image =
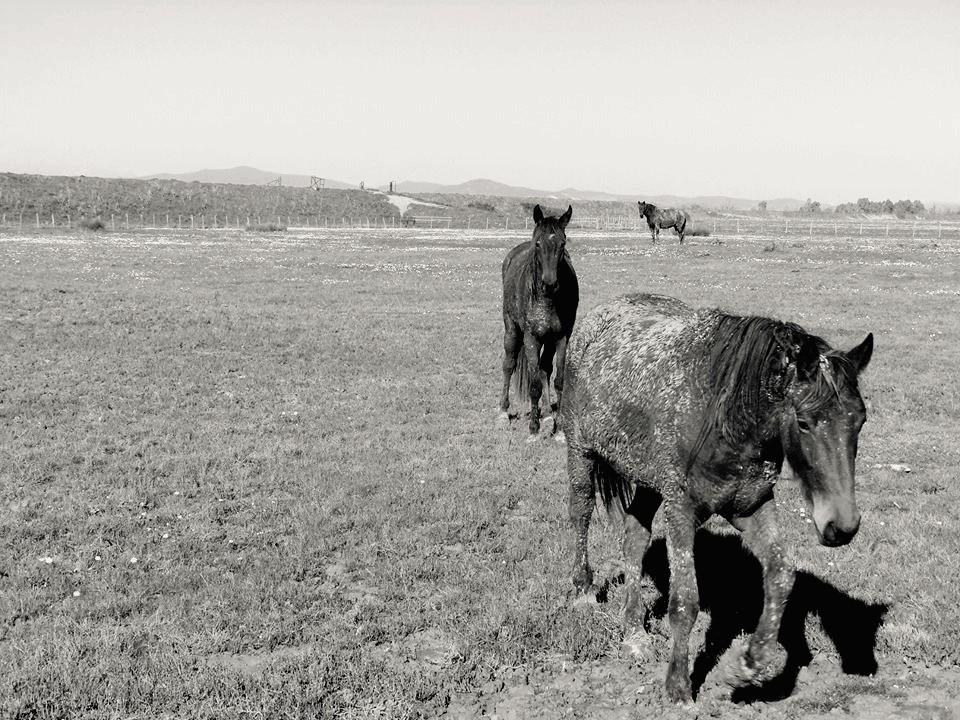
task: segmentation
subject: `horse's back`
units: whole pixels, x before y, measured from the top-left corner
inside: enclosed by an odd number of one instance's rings
[[[671,297],[647,294],[637,294],[619,298],[599,307],[582,317],[571,338],[567,358],[567,373],[563,412],[574,442],[601,454],[616,453],[609,445],[626,442],[639,452],[644,444],[649,446],[658,426],[670,422],[689,409],[690,401],[686,360],[691,346],[697,343],[701,317],[694,309]]]

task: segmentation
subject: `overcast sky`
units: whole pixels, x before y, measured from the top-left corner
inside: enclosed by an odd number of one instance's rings
[[[125,176],[249,165],[273,172],[310,174],[373,185],[404,179],[456,183],[479,177],[548,190],[571,187],[624,193],[814,198],[830,204],[862,197],[960,202],[960,2],[953,0],[799,2],[700,0],[526,2],[522,0],[245,1],[241,0],[8,0],[0,17],[0,171]]]

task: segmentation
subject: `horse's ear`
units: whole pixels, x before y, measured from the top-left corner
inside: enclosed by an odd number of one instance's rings
[[[820,349],[816,339],[812,336],[807,335],[801,343],[796,357],[797,377],[802,380],[809,380],[816,376],[819,367],[820,359]]]
[[[561,228],[565,228],[569,222],[572,216],[572,205],[568,205],[568,209],[559,219],[559,223]]]
[[[871,358],[873,350],[873,336],[870,332],[863,341],[857,346],[846,353],[847,356],[856,369],[858,374],[864,370],[868,364]]]
[[[544,216],[541,208],[539,204],[536,204],[533,211],[533,217],[536,225],[539,225],[543,220]]]

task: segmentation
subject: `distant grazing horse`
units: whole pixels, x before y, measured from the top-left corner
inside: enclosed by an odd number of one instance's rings
[[[529,431],[532,439],[540,431],[539,403],[545,382],[549,401],[549,379],[556,359],[555,387],[558,405],[562,394],[564,366],[567,342],[574,325],[579,299],[578,281],[566,247],[565,229],[572,216],[572,205],[561,217],[545,217],[538,204],[532,213],[535,223],[532,239],[513,248],[502,263],[504,336],[503,383],[500,404],[500,419],[508,419],[510,381],[516,369],[518,393],[529,394],[530,404]]]
[[[645,218],[651,233],[654,244],[658,242],[660,229],[673,227],[678,235],[681,246],[685,236],[685,230],[689,217],[684,210],[669,208],[659,208],[652,204],[641,201],[638,201],[639,210],[641,217]]]
[[[833,350],[825,341],[792,324],[761,317],[737,317],[715,310],[694,310],[673,298],[639,293],[612,301],[582,318],[570,341],[561,417],[568,445],[569,509],[575,532],[574,587],[583,594],[591,590],[593,579],[587,552],[588,530],[597,492],[609,511],[615,505],[624,516],[625,609],[626,647],[642,653],[650,613],[641,591],[641,570],[655,513],[662,504],[670,569],[669,617],[674,643],[665,685],[670,698],[680,701],[692,698],[688,661],[689,636],[700,607],[693,555],[695,528],[716,513],[742,532],[742,540],[762,565],[765,601],[758,627],[745,648],[733,651],[727,682],[734,687],[749,684],[772,657],[785,604],[795,577],[779,540],[773,489],[786,457],[813,507],[812,516],[821,545],[840,546],[853,539],[861,523],[854,492],[855,457],[866,410],[858,388],[858,376],[868,364],[873,350],[873,334],[849,352]]]

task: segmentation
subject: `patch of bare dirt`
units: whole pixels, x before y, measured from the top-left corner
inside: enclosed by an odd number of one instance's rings
[[[854,718],[861,720],[900,718],[908,720],[950,720],[960,717],[960,668],[925,668],[893,663],[869,677],[845,675],[835,659],[819,655],[799,673],[795,689],[786,699],[775,701],[734,702],[718,688],[706,683],[695,703],[686,707],[669,702],[663,690],[666,663],[635,664],[625,659],[578,663],[560,662],[536,672],[493,681],[474,692],[461,693],[453,697],[444,717],[466,720],[492,718],[497,720],[583,718],[618,720],[645,717],[680,719],[716,717],[721,718]]]

